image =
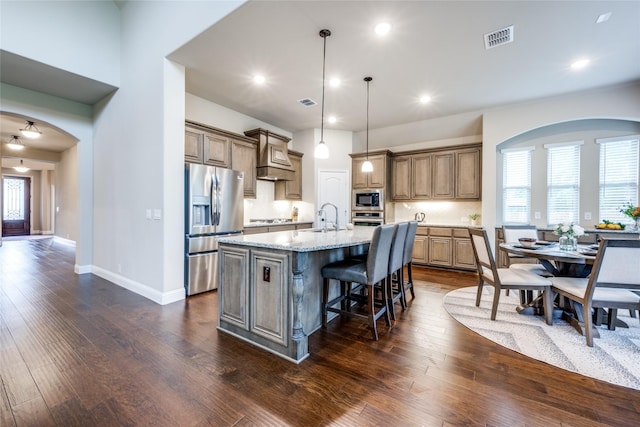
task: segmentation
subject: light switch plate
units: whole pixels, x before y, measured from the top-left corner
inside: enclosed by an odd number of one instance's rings
[[[592,213],[590,212],[585,212],[584,215],[584,219],[587,220],[591,220],[592,218]]]
[[[152,216],[151,209],[146,209],[146,219],[148,220],[152,219]]]
[[[534,214],[534,218],[537,219],[541,219],[541,213],[537,211]]]
[[[162,219],[161,218],[161,210],[159,209],[154,209],[153,212],[153,219],[156,220]]]

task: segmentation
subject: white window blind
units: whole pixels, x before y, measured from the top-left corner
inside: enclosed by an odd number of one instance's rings
[[[544,146],[547,150],[547,217],[550,225],[561,223],[579,223],[580,165],[580,148],[583,142],[550,144]]]
[[[515,223],[528,224],[530,220],[531,190],[531,148],[524,149],[511,149],[502,151],[503,159],[503,223]]]
[[[607,219],[611,221],[631,224],[631,220],[618,211],[630,201],[634,206],[638,206],[639,140],[637,136],[633,137],[600,140],[596,141],[600,146],[599,189],[599,220]]]

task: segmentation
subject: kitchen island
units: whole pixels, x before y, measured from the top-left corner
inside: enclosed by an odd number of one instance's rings
[[[310,229],[218,238],[219,248],[219,316],[218,329],[297,363],[305,359],[309,355],[308,336],[321,327],[322,283],[321,268],[326,264],[364,253],[368,250],[374,227],[356,227],[352,230],[328,231]]]

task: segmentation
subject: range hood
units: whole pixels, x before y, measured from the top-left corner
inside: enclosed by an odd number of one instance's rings
[[[289,181],[295,179],[295,173],[291,162],[288,155],[288,144],[290,138],[277,134],[265,129],[259,128],[243,132],[245,135],[258,140],[258,151],[257,174],[258,179],[274,181]]]

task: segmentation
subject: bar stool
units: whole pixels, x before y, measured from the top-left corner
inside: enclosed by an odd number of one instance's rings
[[[351,258],[325,265],[321,271],[323,282],[322,326],[327,326],[327,315],[329,311],[344,315],[364,318],[368,319],[374,340],[378,341],[378,336],[376,324],[377,319],[384,315],[386,323],[389,327],[391,323],[388,306],[387,286],[386,282],[388,272],[389,254],[396,224],[390,224],[377,226],[373,233],[368,254],[365,260],[357,258]],[[359,301],[355,296],[351,296],[352,283],[357,283],[365,286],[367,294],[367,316],[350,311],[352,300]],[[331,279],[340,281],[340,294],[335,298],[329,301],[329,287]],[[383,302],[377,312],[375,301],[375,287],[379,282],[383,282],[381,288]],[[334,306],[340,304],[339,308]]]
[[[401,270],[403,287],[402,285],[402,298],[401,303],[403,310],[407,308],[406,292],[408,289],[411,293],[412,299],[415,299],[415,295],[413,283],[412,270],[412,256],[416,233],[417,233],[418,221],[409,221],[408,226],[407,235],[405,241],[403,255],[403,267]],[[404,280],[404,266],[407,266],[407,281]]]
[[[394,234],[389,254],[389,260],[387,280],[387,284],[388,308],[390,312],[392,320],[396,320],[395,308],[395,304],[399,299],[402,303],[404,299],[403,275],[401,271],[403,267],[403,255],[407,231],[409,226],[408,222],[403,222],[397,224]],[[396,277],[396,287],[392,286],[394,282],[393,278],[394,274]],[[404,311],[404,304],[402,304],[403,308]]]

